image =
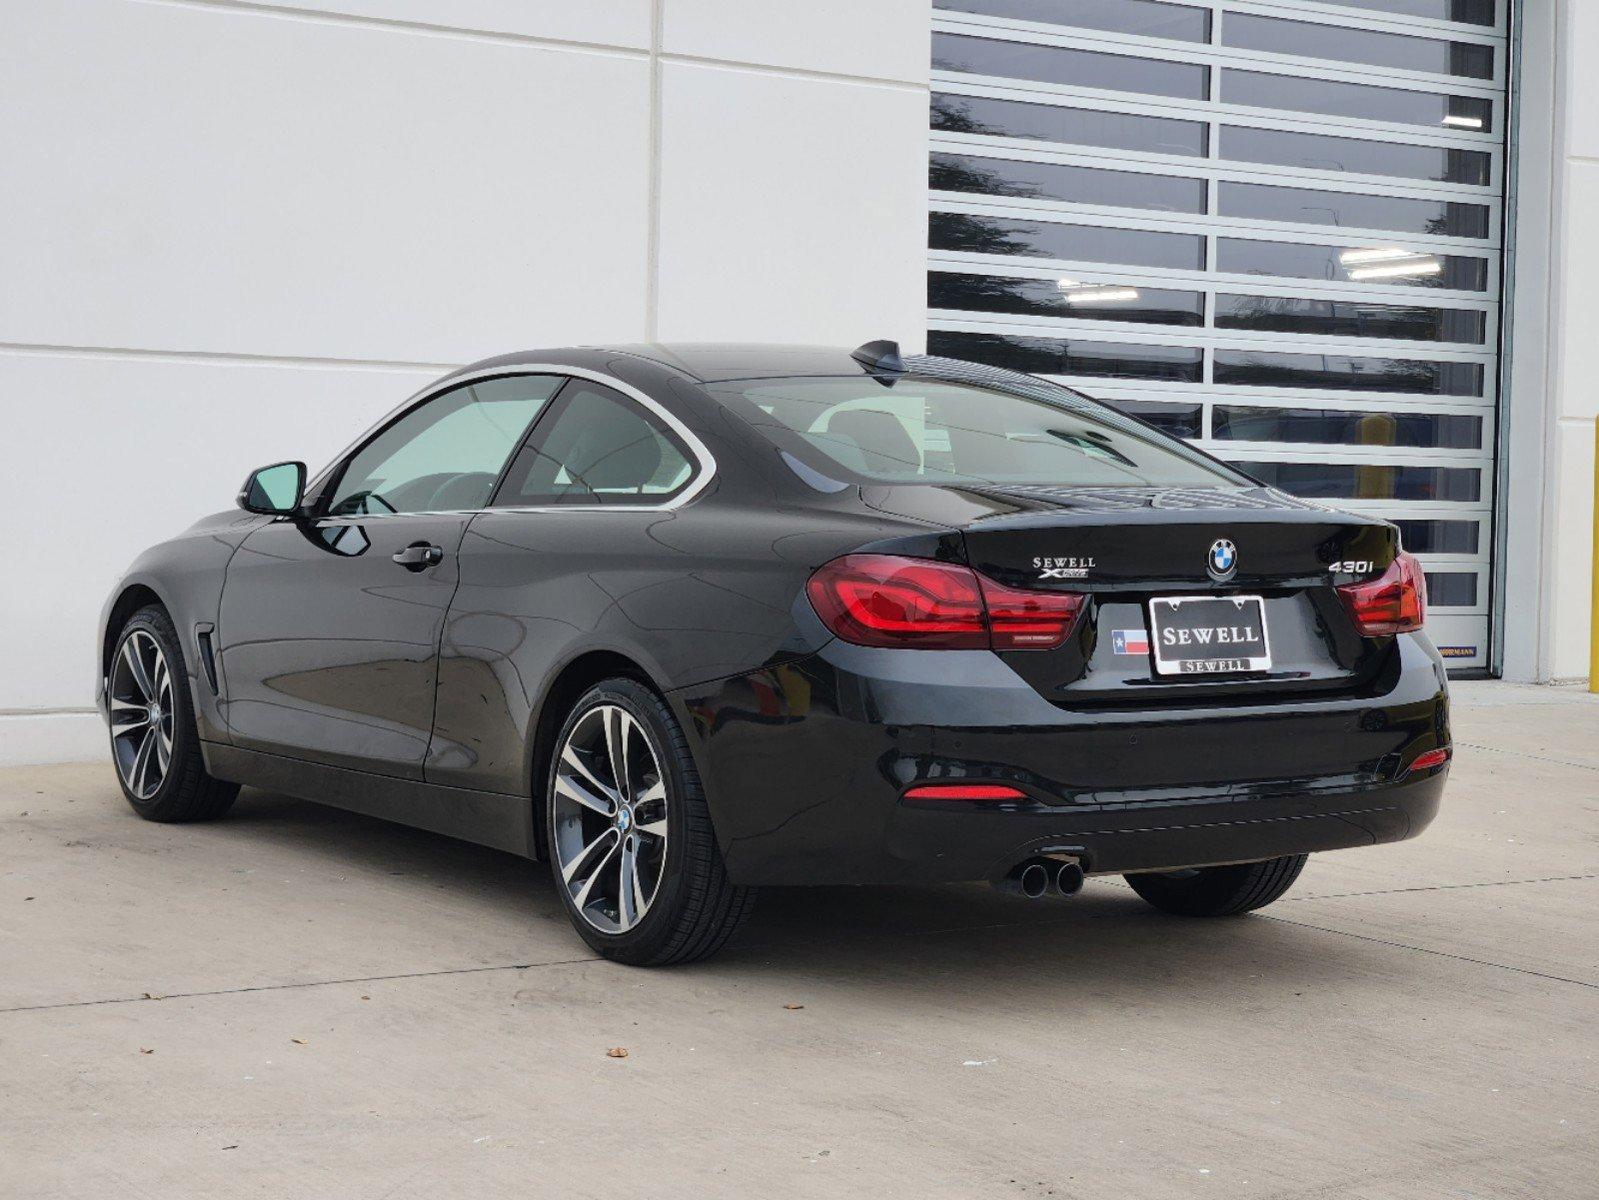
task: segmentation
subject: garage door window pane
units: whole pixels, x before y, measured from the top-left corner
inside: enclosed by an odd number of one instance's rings
[[[1379,283],[1383,286],[1417,286],[1481,292],[1487,289],[1488,265],[1485,259],[1414,251],[1401,247],[1344,247],[1309,245],[1253,239],[1218,238],[1218,270],[1232,274],[1247,274],[1340,282]]]
[[[1206,186],[1202,180],[1045,163],[934,153],[930,163],[929,186],[934,190],[1044,199],[1090,205],[1196,213],[1205,212]]]
[[[963,273],[934,271],[929,273],[928,300],[929,308],[1057,317],[1071,319],[1195,326],[1203,324],[1204,307],[1201,294],[1190,291],[1125,287],[1072,278],[1075,286],[1064,288],[1055,280],[1021,279]]]
[[[1221,130],[1220,153],[1223,159],[1322,171],[1331,171],[1487,186],[1490,182],[1491,155],[1483,151],[1418,145],[1227,125]]]
[[[1491,132],[1492,105],[1489,100],[1476,97],[1449,96],[1425,92],[1231,69],[1222,70],[1221,88],[1223,103],[1313,113],[1384,122]]]
[[[1406,550],[1419,553],[1478,554],[1480,543],[1480,525],[1477,521],[1437,520],[1401,520],[1396,522],[1400,530],[1402,544]]]
[[[1227,13],[1223,23],[1223,44],[1244,49],[1488,80],[1493,78],[1494,55],[1491,47],[1482,44],[1453,42],[1321,23],[1312,23],[1241,13]]]
[[[930,213],[930,246],[935,249],[1177,269],[1204,270],[1204,238],[1197,236],[1001,218],[982,215],[938,212]]]
[[[1216,298],[1216,327],[1343,337],[1358,337],[1443,342],[1481,345],[1485,340],[1486,314],[1479,310],[1441,309],[1361,301],[1219,294]]]
[[[1475,607],[1478,599],[1478,575],[1474,572],[1430,572],[1425,572],[1429,605],[1436,607]]]
[[[1198,382],[1202,376],[1203,352],[1197,348],[1097,342],[1085,339],[1068,340],[967,332],[931,331],[928,338],[929,354],[966,359],[1035,374],[1094,376]]]
[[[1407,233],[1484,239],[1489,234],[1489,209],[1484,205],[1438,200],[1412,199],[1227,182],[1220,184],[1220,214],[1249,219],[1387,230]]]
[[[1353,357],[1334,354],[1296,354],[1217,350],[1214,357],[1215,382],[1224,385],[1466,396],[1482,396],[1485,372],[1482,364],[1382,358]]]
[[[942,131],[1016,138],[1161,154],[1203,156],[1207,152],[1206,125],[1196,122],[990,98],[936,94],[931,101],[931,128]]]
[[[1173,98],[1203,100],[1208,96],[1209,67],[1190,64],[994,39],[933,34],[933,69]]]
[[[1220,404],[1213,410],[1213,438],[1220,441],[1241,441],[1463,449],[1479,449],[1482,443],[1483,418],[1468,414],[1400,413],[1262,407]]]
[[[1495,20],[1495,0],[1327,0],[1342,7],[1360,8],[1386,14],[1411,16],[1493,27]]]
[[[1307,498],[1477,502],[1481,494],[1481,471],[1474,468],[1345,463],[1293,463],[1251,462],[1237,464],[1245,471],[1271,485]]]
[[[1171,436],[1188,439],[1196,439],[1202,436],[1203,428],[1202,406],[1198,404],[1171,403],[1155,401],[1115,399],[1107,398],[1105,402],[1117,409],[1152,425]]]
[[[1209,12],[1203,9],[1153,0],[935,0],[934,8],[1142,36],[1205,42],[1209,41]]]

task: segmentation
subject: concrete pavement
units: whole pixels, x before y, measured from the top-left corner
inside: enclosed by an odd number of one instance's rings
[[[1599,703],[1575,691],[1464,684],[1457,689],[1457,761],[1443,816],[1419,841],[1316,857],[1287,899],[1252,918],[1199,924],[1156,915],[1118,882],[1094,880],[1075,901],[1027,903],[977,887],[768,890],[753,925],[716,961],[645,973],[596,961],[570,930],[542,870],[498,853],[297,801],[247,791],[224,822],[172,828],[139,822],[124,807],[106,765],[0,771],[0,1197],[888,1197],[1305,1198],[1596,1197],[1599,1180]]]

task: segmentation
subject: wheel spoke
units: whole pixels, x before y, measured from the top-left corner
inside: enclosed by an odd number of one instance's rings
[[[113,699],[110,704],[110,721],[114,737],[127,736],[149,723],[148,709],[143,706]]]
[[[612,789],[595,775],[581,759],[574,747],[568,743],[562,753],[562,763],[572,769],[572,774],[557,772],[555,786],[557,791],[575,801],[607,817],[614,814],[616,797]]]
[[[649,821],[640,821],[634,827],[640,833],[665,840],[667,832],[667,818],[663,815],[660,819]]]
[[[563,869],[563,878],[569,885],[590,859],[597,848],[616,836],[614,829],[608,828],[586,845],[582,849]],[[592,875],[588,882],[592,883]],[[598,874],[598,867],[594,873]]]
[[[656,801],[663,801],[666,795],[664,781],[659,780],[641,793],[634,802],[635,807],[640,807]]]
[[[616,808],[608,798],[594,794],[577,779],[563,774],[557,774],[554,787],[557,793],[607,818],[613,816]]]
[[[158,655],[155,665],[155,670],[153,678],[154,693],[152,698],[164,709],[170,707],[170,676],[164,655]]]
[[[135,687],[139,689],[145,702],[153,701],[156,697],[154,686],[142,657],[136,648],[137,634],[125,640],[123,647],[123,657]]]
[[[156,727],[154,731],[156,746],[155,754],[157,766],[163,778],[170,764],[171,750],[171,740],[162,728]]]
[[[613,706],[605,711],[605,739],[617,793],[624,802],[631,798],[632,788],[629,774],[628,743],[632,722],[630,717],[622,708]]]
[[[154,755],[154,749],[158,740],[154,728],[147,728],[141,740],[130,773],[129,787],[142,798],[152,789],[147,786],[150,764]]]
[[[644,907],[638,876],[636,852],[631,840],[624,843],[619,859],[618,906],[619,923],[624,930],[636,924]]]
[[[616,840],[611,843],[610,848],[600,860],[579,891],[573,898],[573,902],[580,911],[586,907],[590,894],[594,888],[596,883],[605,872],[606,867],[612,857],[616,854],[620,841]]]

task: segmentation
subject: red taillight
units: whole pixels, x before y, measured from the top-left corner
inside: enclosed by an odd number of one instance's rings
[[[859,645],[956,649],[988,648],[988,637],[981,592],[975,573],[968,568],[939,562],[880,555],[849,555],[826,564],[809,579],[807,591],[815,610],[830,630],[842,639]]]
[[[1410,763],[1407,772],[1429,769],[1447,764],[1451,757],[1451,749],[1447,747],[1441,747],[1421,753]]]
[[[1027,800],[1026,794],[1019,789],[1005,785],[942,783],[917,785],[903,792],[903,799],[912,800],[991,801],[1010,801]]]
[[[1409,554],[1400,552],[1386,571],[1376,579],[1360,583],[1339,586],[1337,590],[1361,634],[1368,636],[1406,632],[1421,629],[1425,619],[1426,597],[1425,579],[1418,561]]]
[[[863,554],[840,557],[818,569],[807,583],[807,594],[825,626],[845,641],[864,646],[937,649],[1051,649],[1063,644],[1087,600],[1081,593],[1024,591],[1003,586],[962,565],[895,556]]]
[[[1083,593],[1030,591],[1006,587],[977,574],[986,608],[994,649],[1053,649],[1065,641],[1088,598]]]

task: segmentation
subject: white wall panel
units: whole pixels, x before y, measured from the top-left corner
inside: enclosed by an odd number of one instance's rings
[[[1558,500],[1558,514],[1551,533],[1551,565],[1547,599],[1550,609],[1550,677],[1557,680],[1580,678],[1588,676],[1593,524],[1596,516],[1593,506],[1593,490],[1596,465],[1593,421],[1563,418],[1552,425],[1553,482]]]
[[[6,7],[0,25],[0,151],[7,174],[0,242],[0,341],[408,361],[460,360],[518,347],[643,333],[650,74],[645,58],[268,15],[229,7],[175,6],[112,0],[56,0]]]
[[[0,510],[14,515],[8,523],[7,585],[0,592],[0,629],[8,631],[8,666],[0,675],[0,710],[84,707],[93,703],[94,633],[100,610],[122,572],[143,549],[181,531],[202,515],[228,509],[249,469],[275,461],[302,458],[316,471],[373,421],[440,372],[348,368],[0,352],[0,395],[5,397],[8,469],[0,475]]]
[[[926,96],[921,89],[803,78],[668,62],[663,66],[659,329],[660,340],[732,339],[853,344],[891,336],[910,348],[924,344]]]
[[[662,49],[668,52],[813,71],[828,72],[925,84],[929,75],[930,0],[806,0],[663,0]]]
[[[322,12],[520,36],[564,40],[646,49],[650,46],[651,0],[449,0],[448,4],[435,0],[254,0],[266,6],[300,11],[313,10]],[[231,0],[199,0],[227,4]]]
[[[1589,667],[1595,474],[1594,421],[1599,411],[1599,390],[1593,386],[1592,331],[1599,327],[1599,232],[1591,215],[1599,209],[1599,78],[1586,66],[1599,54],[1599,14],[1590,0],[1570,5],[1566,109],[1563,190],[1556,219],[1562,224],[1555,274],[1559,295],[1555,308],[1561,327],[1547,429],[1549,479],[1546,542],[1549,548],[1545,594],[1548,639],[1546,676],[1557,679],[1586,677]]]
[[[1568,62],[1578,66],[1567,75],[1568,98],[1567,123],[1570,154],[1599,160],[1599,77],[1592,69],[1582,69],[1599,58],[1599,6],[1591,0],[1570,0],[1570,44]]]

